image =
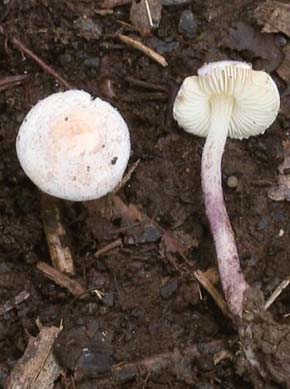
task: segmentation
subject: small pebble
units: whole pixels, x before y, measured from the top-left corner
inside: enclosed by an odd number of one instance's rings
[[[159,54],[163,55],[164,54],[169,53],[179,47],[179,42],[173,40],[173,41],[166,42],[155,37],[151,37],[153,38],[148,39],[148,44],[152,49],[156,50]]]
[[[102,33],[102,29],[98,22],[91,19],[91,18],[84,16],[77,18],[74,23],[74,27],[76,31],[79,36],[88,40],[93,40],[98,39],[100,38]]]
[[[102,302],[109,307],[112,307],[114,304],[114,294],[111,292],[107,293],[106,292],[102,298]]]
[[[72,55],[68,53],[64,53],[66,54],[62,54],[59,56],[59,60],[62,66],[65,66],[71,63],[72,63],[73,59]]]
[[[174,7],[183,6],[189,4],[190,4],[191,0],[162,0],[162,5],[165,7]]]
[[[83,63],[85,67],[93,69],[97,69],[99,66],[100,62],[100,58],[98,57],[92,57],[90,58],[86,58]]]
[[[171,297],[176,293],[178,285],[178,283],[176,279],[173,280],[169,282],[164,286],[160,289],[160,293],[161,297],[165,299],[169,299]]]
[[[181,14],[178,27],[178,31],[184,36],[188,38],[193,38],[196,36],[197,32],[197,21],[194,15],[191,10],[186,10],[181,13]]]
[[[235,176],[230,176],[229,178],[228,176],[227,182],[227,186],[232,189],[233,189],[237,188],[238,184],[238,178]]]
[[[278,34],[275,36],[276,44],[277,42],[278,46],[283,47],[287,45],[287,41],[286,37],[282,36],[284,35]]]

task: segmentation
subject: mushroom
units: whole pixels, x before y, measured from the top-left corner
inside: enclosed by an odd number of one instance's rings
[[[112,191],[121,180],[127,165],[130,153],[130,139],[127,125],[119,113],[110,104],[83,91],[74,90],[63,92],[55,93],[37,103],[28,114],[21,125],[16,142],[17,156],[24,171],[37,187],[50,195],[67,200],[81,201],[97,199]]]
[[[233,232],[226,209],[223,196],[221,170],[221,162],[227,137],[238,139],[243,139],[254,135],[263,134],[276,118],[280,103],[279,93],[275,83],[267,73],[253,70],[250,64],[233,61],[223,61],[207,64],[198,70],[198,76],[192,76],[185,79],[176,97],[173,110],[174,118],[184,130],[197,136],[206,137],[202,158],[201,177],[206,211],[215,243],[217,258],[222,285],[229,308],[235,317],[242,317],[244,293],[248,287],[241,270],[238,253]]]

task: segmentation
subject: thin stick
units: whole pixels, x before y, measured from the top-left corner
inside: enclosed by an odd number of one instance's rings
[[[225,301],[216,288],[208,279],[202,271],[198,270],[194,272],[193,273],[195,277],[198,281],[207,291],[212,297],[218,306],[226,317],[231,318],[231,316],[227,307],[227,305]]]
[[[280,295],[283,291],[283,290],[287,288],[290,283],[290,274],[286,279],[281,282],[271,295],[267,300],[265,303],[264,308],[265,310],[269,309],[269,308]]]
[[[104,247],[98,250],[94,255],[97,258],[106,253],[112,250],[117,247],[123,246],[122,240],[120,238],[110,243]]]
[[[30,76],[27,75],[18,75],[14,76],[7,76],[0,80],[0,91],[3,91],[12,87],[17,86],[20,84]]]
[[[16,305],[20,304],[30,298],[30,293],[26,291],[23,291],[17,295],[12,299],[8,301],[1,306],[0,307],[0,316],[1,316],[14,309]]]
[[[148,1],[149,0],[145,0],[145,5],[148,19],[149,23],[149,24],[151,28],[154,27],[153,21],[152,19],[150,7]]]
[[[166,86],[156,84],[156,83],[146,81],[137,79],[129,76],[125,78],[125,82],[126,80],[130,85],[147,89],[152,90],[159,91],[167,93],[168,92]]]
[[[38,262],[36,266],[38,270],[40,270],[45,276],[53,281],[60,286],[67,289],[71,294],[77,297],[79,297],[87,293],[87,290],[78,282],[65,275],[61,272],[45,263],[46,262]]]
[[[62,329],[62,325],[60,328],[56,327],[42,327],[37,337],[29,337],[29,341],[24,354],[20,360],[17,363],[7,380],[5,387],[7,389],[32,388],[47,388],[45,389],[53,388],[55,381],[61,373],[61,369],[56,360],[53,354],[53,345],[55,340]]]
[[[15,47],[32,59],[46,72],[56,79],[56,80],[66,88],[69,89],[73,89],[73,87],[49,65],[47,64],[40,58],[22,43],[21,41],[14,37],[11,37],[10,40]],[[1,24],[0,26],[0,32],[2,35],[6,35],[4,28]]]
[[[146,46],[140,42],[127,36],[119,34],[118,37],[121,41],[129,46],[134,48],[142,52],[149,57],[164,67],[168,66],[168,64],[165,58],[152,49]]]
[[[140,162],[140,159],[139,159],[131,165],[129,169],[127,174],[126,174],[122,180],[117,186],[113,192],[113,196],[114,195],[123,187],[124,187],[131,178],[132,174],[134,173]]]
[[[74,265],[72,253],[70,248],[68,242],[67,234],[61,219],[60,209],[59,204],[59,200],[51,196],[47,195],[43,193],[41,199],[42,218],[47,242],[49,249],[51,260],[55,268],[62,272],[69,274],[74,274]]]

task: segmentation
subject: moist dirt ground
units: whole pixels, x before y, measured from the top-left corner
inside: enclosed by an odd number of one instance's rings
[[[267,297],[290,272],[289,249],[290,222],[290,204],[286,201],[275,201],[269,198],[269,189],[278,183],[278,167],[284,160],[290,126],[289,94],[286,81],[281,78],[277,70],[283,61],[283,51],[288,44],[287,36],[280,33],[263,35],[253,12],[262,0],[220,0],[164,1],[160,23],[150,36],[141,36],[130,24],[130,4],[120,6],[101,16],[99,1],[37,0],[0,1],[0,20],[8,36],[0,36],[0,79],[8,76],[25,74],[29,77],[19,85],[0,91],[0,322],[0,386],[4,387],[7,376],[25,351],[29,335],[37,336],[37,318],[44,326],[59,325],[62,320],[64,328],[55,344],[55,354],[64,371],[55,384],[55,388],[245,388],[252,388],[245,373],[238,368],[239,342],[231,323],[221,312],[214,301],[192,276],[193,271],[199,269],[207,273],[221,291],[215,272],[215,251],[204,210],[200,179],[201,154],[204,141],[182,131],[172,119],[172,106],[178,86],[186,76],[194,74],[204,62],[225,59],[248,61],[256,68],[269,71],[277,83],[282,97],[281,113],[270,129],[262,136],[242,141],[227,141],[223,164],[224,194],[231,222],[235,231],[242,267],[249,283],[260,288]],[[17,38],[76,88],[85,90],[112,103],[127,121],[131,133],[132,151],[129,165],[141,160],[130,179],[117,194],[125,207],[125,215],[107,215],[112,206],[110,199],[88,203],[61,202],[64,223],[76,266],[76,280],[89,290],[102,292],[99,297],[93,292],[79,299],[45,277],[36,267],[38,261],[51,262],[43,227],[40,192],[23,173],[16,156],[15,139],[22,120],[32,106],[47,95],[64,89],[62,85],[11,43],[12,36]],[[111,367],[134,363],[164,353],[178,355],[174,363],[151,372],[125,370],[118,376],[112,376]],[[164,68],[144,54],[123,44],[116,36],[120,33],[138,39],[164,56],[169,64]],[[276,320],[290,325],[290,290],[286,289],[270,308]],[[188,35],[179,24],[184,10],[192,11],[195,26]],[[120,238],[123,244],[96,257],[94,252]],[[194,358],[186,358],[186,349],[196,344],[200,352]],[[172,233],[187,249],[183,251],[172,237]],[[26,296],[23,302],[14,301],[21,292]],[[140,213],[147,216],[146,222],[140,222]],[[136,80],[146,81],[147,85],[140,85]]]

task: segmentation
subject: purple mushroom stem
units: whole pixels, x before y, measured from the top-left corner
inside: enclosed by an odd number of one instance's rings
[[[211,100],[211,122],[202,157],[202,183],[206,212],[214,240],[217,255],[217,259],[222,286],[230,310],[233,315],[242,318],[244,293],[248,286],[242,273],[237,249],[232,228],[228,216],[224,201],[221,174],[221,163],[228,132],[233,105],[233,97],[227,97],[221,98],[220,96]]]

